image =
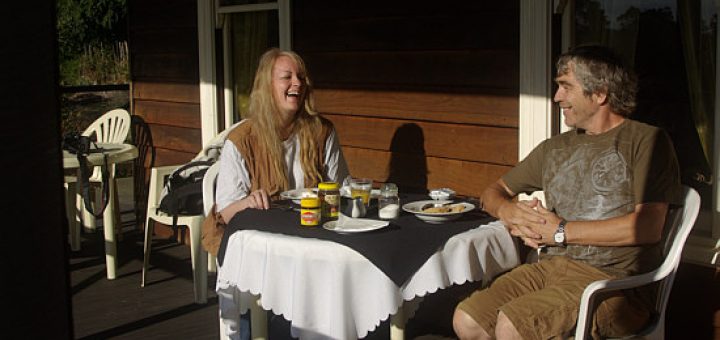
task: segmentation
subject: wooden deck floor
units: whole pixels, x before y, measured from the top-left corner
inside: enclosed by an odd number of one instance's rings
[[[76,339],[170,339],[218,339],[219,334],[217,310],[217,299],[214,293],[214,275],[209,278],[208,302],[205,306],[193,303],[192,273],[190,266],[190,253],[188,247],[167,241],[156,242],[152,258],[149,284],[140,288],[142,261],[142,234],[138,231],[125,232],[118,248],[118,264],[117,279],[106,280],[103,245],[101,232],[84,235],[83,249],[73,255],[71,261],[71,282],[72,286],[74,329]]]

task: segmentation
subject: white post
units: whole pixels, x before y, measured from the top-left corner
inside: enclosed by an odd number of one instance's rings
[[[213,0],[198,0],[198,38],[200,103],[202,141],[203,147],[219,132],[217,112],[217,102],[215,68],[215,38],[214,40],[215,20],[214,5]]]
[[[523,159],[537,144],[551,136],[553,132],[551,80],[551,58],[550,43],[552,8],[552,1],[521,0],[520,19],[520,76],[519,87],[520,91],[519,106],[519,159]]]
[[[552,136],[555,122],[552,116],[551,69],[551,34],[552,0],[539,1],[535,0],[521,0],[520,15],[520,71],[519,88],[520,92],[519,103],[519,148],[518,152],[519,160],[524,159],[534,147],[544,140]],[[544,201],[543,193],[539,192],[532,195]],[[523,194],[520,199],[528,199]]]

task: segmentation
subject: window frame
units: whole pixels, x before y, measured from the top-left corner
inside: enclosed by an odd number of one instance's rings
[[[233,81],[231,69],[232,54],[228,22],[225,17],[234,13],[269,11],[278,11],[278,18],[279,48],[288,50],[292,49],[291,32],[291,0],[278,0],[274,2],[255,4],[220,6],[219,0],[198,0],[198,39],[200,90],[200,104],[202,139],[204,147],[219,131],[218,108],[222,104],[224,115],[224,126],[228,127],[235,123],[234,114],[234,105],[232,91],[232,85]],[[222,38],[223,64],[223,84],[219,84],[216,76],[217,68],[215,54],[217,43],[215,36],[216,29],[222,32]],[[218,92],[218,86],[222,86],[224,102],[219,103]]]

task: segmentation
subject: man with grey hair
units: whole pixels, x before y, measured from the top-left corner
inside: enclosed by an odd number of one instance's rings
[[[524,160],[486,189],[481,196],[482,205],[487,212],[503,221],[511,234],[520,238],[528,246],[541,249],[538,262],[522,265],[501,276],[487,288],[477,291],[458,305],[453,320],[454,329],[461,339],[543,339],[567,336],[575,328],[580,298],[585,287],[594,280],[619,278],[652,270],[661,262],[659,245],[669,205],[680,203],[681,195],[678,163],[670,140],[662,130],[628,118],[635,108],[636,82],[634,76],[609,49],[599,46],[581,46],[561,55],[557,64],[557,91],[553,99],[561,108],[566,124],[574,129],[546,140],[536,147]],[[632,290],[610,296],[599,306],[593,325],[593,337],[623,336],[641,329],[650,317],[652,291]],[[516,194],[544,190],[546,202],[515,200]]]

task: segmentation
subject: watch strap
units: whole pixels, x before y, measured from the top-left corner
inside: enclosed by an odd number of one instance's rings
[[[567,242],[565,232],[565,227],[567,223],[566,219],[561,219],[561,220],[558,225],[557,229],[555,233],[555,237],[556,243],[561,246],[565,246]],[[558,242],[558,239],[562,240],[560,241],[562,242]]]

